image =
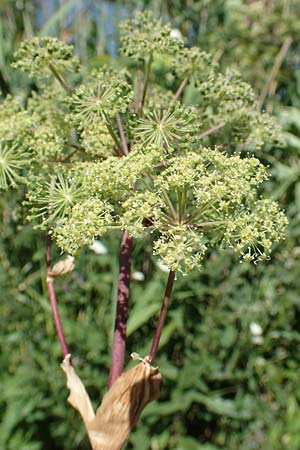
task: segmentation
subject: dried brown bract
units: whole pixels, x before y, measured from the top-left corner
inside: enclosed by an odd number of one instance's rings
[[[68,355],[63,362],[62,367],[67,376],[67,385],[70,390],[69,403],[80,412],[85,424],[93,450],[120,450],[124,444],[130,432],[137,422],[140,415],[144,407],[151,401],[159,398],[162,378],[157,368],[152,366],[148,358],[141,359],[141,362],[134,367],[124,372],[116,381],[104,396],[101,404],[95,415],[90,400],[82,382],[75,372],[70,363],[70,355]],[[133,359],[138,359],[137,354],[132,354]]]

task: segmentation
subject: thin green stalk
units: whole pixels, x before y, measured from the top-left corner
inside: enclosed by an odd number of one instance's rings
[[[223,221],[208,221],[202,222],[198,224],[196,224],[197,228],[205,227],[208,226],[223,225],[228,223],[229,222],[225,220]]]
[[[119,132],[121,140],[122,147],[124,155],[128,155],[129,151],[126,138],[125,135],[123,126],[121,118],[119,113],[117,111],[116,115],[116,119]]]
[[[150,76],[152,63],[153,61],[153,57],[152,52],[149,57],[149,60],[147,64],[146,71],[144,86],[143,91],[141,104],[140,113],[142,112],[144,105],[148,87]]]
[[[71,95],[72,93],[72,89],[67,83],[61,74],[56,70],[55,66],[51,63],[49,63],[49,67],[51,71],[54,76],[59,82],[63,88],[64,88],[68,95]]]
[[[141,65],[139,61],[137,68],[136,79],[135,99],[135,108],[134,108],[136,113],[139,113],[140,105],[141,88],[142,82],[142,74]]]
[[[261,110],[269,93],[270,93],[270,87],[276,78],[278,74],[286,56],[293,42],[291,37],[287,37],[283,42],[283,43],[274,61],[274,63],[266,82],[261,92],[258,103],[259,110]]]
[[[208,208],[214,204],[215,200],[213,200],[206,203],[207,204],[202,205],[202,207],[197,210],[196,211],[193,215],[187,218],[184,222],[186,224],[190,223],[199,218],[200,218],[203,213],[204,210]]]
[[[168,195],[165,191],[166,190],[162,190],[162,193],[165,200],[169,208],[172,217],[175,221],[178,218],[177,213]]]
[[[187,190],[185,187],[183,190],[177,189],[178,208],[178,220],[180,224],[183,220],[186,203]]]
[[[105,119],[105,123],[108,130],[116,145],[116,146],[121,154],[123,154],[123,150],[119,140],[115,132],[114,131],[112,126],[110,125],[109,120],[106,115],[104,115]]]

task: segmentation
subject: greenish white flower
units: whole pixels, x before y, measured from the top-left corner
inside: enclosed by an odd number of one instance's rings
[[[101,236],[106,233],[108,227],[112,224],[113,220],[111,215],[112,207],[109,203],[96,198],[90,198],[74,205],[68,217],[66,217],[58,223],[54,229],[54,233],[58,246],[63,250],[73,255],[77,253],[80,248],[86,245],[91,245],[96,238]]]

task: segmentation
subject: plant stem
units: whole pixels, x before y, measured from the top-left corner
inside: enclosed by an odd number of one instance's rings
[[[123,231],[120,255],[120,264],[118,286],[117,302],[115,322],[110,371],[108,386],[110,388],[114,382],[121,374],[123,370],[124,364],[126,344],[126,332],[128,313],[129,293],[131,260],[132,250],[132,238],[128,235],[126,231]]]
[[[171,295],[175,277],[175,272],[171,270],[168,277],[167,283],[160,313],[157,325],[153,339],[149,357],[152,364],[155,359],[160,339],[167,312],[169,301]]]
[[[108,117],[105,115],[104,114],[105,119],[105,123],[108,130],[115,143],[117,148],[122,156],[123,153],[122,148],[122,147],[116,134],[114,131],[112,126],[110,125]]]
[[[49,63],[49,67],[51,71],[54,76],[65,90],[68,95],[71,95],[72,93],[72,89],[67,83],[61,74],[58,72],[53,64]]]
[[[136,79],[136,83],[135,102],[135,108],[134,106],[135,111],[137,114],[139,113],[140,105],[141,85],[142,83],[142,74],[141,65],[139,61],[137,68]]]
[[[129,152],[125,135],[121,118],[119,113],[117,111],[116,115],[116,119],[119,132],[124,155],[128,155]]]
[[[270,72],[267,80],[261,92],[258,103],[259,109],[260,110],[261,110],[268,95],[270,91],[270,88],[272,84],[276,78],[282,65],[285,58],[289,50],[292,43],[292,39],[291,37],[287,37],[284,41],[275,59],[274,63]]]
[[[212,134],[225,126],[225,123],[222,123],[215,125],[198,136],[200,139],[208,136]]]
[[[177,101],[182,92],[186,85],[188,80],[188,78],[184,78],[178,88],[175,94],[174,93],[173,101]]]
[[[46,279],[49,297],[51,305],[53,316],[54,321],[58,337],[62,350],[64,358],[65,356],[70,353],[68,349],[61,322],[59,313],[54,286],[54,278],[48,274],[51,272],[51,238],[48,233],[46,236],[46,261],[47,279]]]
[[[141,104],[140,113],[141,113],[144,106],[147,90],[150,77],[151,68],[153,60],[153,56],[152,54],[149,56],[149,60],[147,65],[145,79],[143,91]]]
[[[169,197],[166,191],[163,188],[162,193],[162,194],[164,198],[169,209],[171,215],[174,220],[177,220],[178,218],[176,210],[175,210],[170,198]]]

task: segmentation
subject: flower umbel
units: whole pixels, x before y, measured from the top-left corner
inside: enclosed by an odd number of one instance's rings
[[[133,93],[129,84],[125,81],[124,77],[120,77],[110,70],[105,69],[101,71],[94,71],[91,75],[87,84],[81,85],[70,99],[70,106],[72,111],[83,124],[94,124],[99,121],[107,120],[108,117],[113,117],[118,112],[122,113],[125,112],[133,98]]]
[[[41,78],[52,75],[56,72],[74,71],[78,71],[79,65],[78,59],[73,55],[73,47],[53,37],[41,37],[43,38],[34,37],[32,40],[23,42],[15,55],[16,62],[12,66],[19,68],[26,72],[29,72],[29,76]]]
[[[42,228],[49,224],[53,224],[57,221],[70,214],[73,206],[82,199],[84,194],[80,185],[80,184],[73,182],[71,173],[68,174],[66,170],[59,168],[56,174],[45,176],[47,177],[46,181],[42,175],[33,180],[32,185],[32,189],[28,191],[27,195],[28,203],[32,205],[28,219],[38,218],[42,217],[43,221],[41,225]]]
[[[0,188],[6,190],[10,187],[16,187],[17,182],[25,181],[19,172],[28,165],[28,161],[23,157],[26,155],[20,155],[17,145],[10,145],[6,143],[0,141]]]
[[[139,140],[146,144],[155,144],[163,147],[169,150],[175,147],[177,147],[187,142],[191,142],[197,131],[197,116],[195,112],[192,108],[186,108],[182,107],[178,104],[173,104],[168,109],[152,107],[145,111],[143,117],[138,120],[135,130],[137,136]]]
[[[172,31],[170,25],[163,25],[160,19],[154,19],[152,12],[146,10],[145,12],[139,13],[135,19],[124,22],[121,26],[122,36],[121,35],[122,50],[126,55],[136,59],[148,57],[154,53],[172,53],[182,46],[182,41],[177,38],[174,38],[171,33]]]

